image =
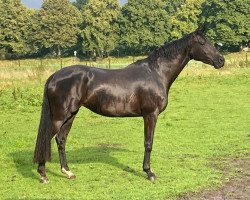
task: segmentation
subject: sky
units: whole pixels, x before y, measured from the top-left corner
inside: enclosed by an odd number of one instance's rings
[[[43,0],[22,0],[23,4],[27,5],[27,7],[32,8],[40,9]],[[121,6],[123,6],[127,1],[128,0],[119,0]],[[76,0],[71,0],[72,2]]]

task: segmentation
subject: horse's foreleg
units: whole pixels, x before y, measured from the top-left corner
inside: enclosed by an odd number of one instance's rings
[[[143,169],[147,174],[149,180],[155,180],[156,176],[155,175],[150,168],[150,156],[152,149],[154,133],[156,123],[157,119],[157,114],[153,113],[146,115],[142,118],[144,118],[144,145],[145,149],[143,165]]]
[[[55,138],[57,143],[60,160],[61,165],[61,169],[62,173],[67,174],[69,180],[70,179],[74,179],[75,177],[75,176],[69,169],[67,163],[66,155],[65,150],[65,148],[67,136],[70,130],[74,119],[77,112],[73,114],[72,115],[62,126],[59,132],[56,136],[56,138]]]

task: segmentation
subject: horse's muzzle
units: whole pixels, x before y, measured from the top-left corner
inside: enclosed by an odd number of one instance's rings
[[[217,70],[218,69],[224,66],[225,60],[225,59],[221,54],[218,56],[218,59],[215,63],[214,61],[214,66]]]

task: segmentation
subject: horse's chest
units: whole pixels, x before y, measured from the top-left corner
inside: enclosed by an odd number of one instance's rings
[[[167,99],[165,95],[162,95],[154,93],[153,94],[149,94],[143,98],[142,103],[142,112],[147,113],[157,112],[160,113],[165,110],[165,109],[167,105]]]

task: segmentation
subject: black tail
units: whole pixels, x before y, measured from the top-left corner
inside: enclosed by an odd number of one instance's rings
[[[34,163],[38,163],[46,161],[51,161],[51,147],[52,131],[52,127],[51,114],[49,102],[47,94],[47,90],[49,81],[51,80],[53,76],[51,76],[47,81],[45,85],[44,92],[42,108],[41,115],[40,123],[37,137],[36,146],[35,148],[33,161]]]

